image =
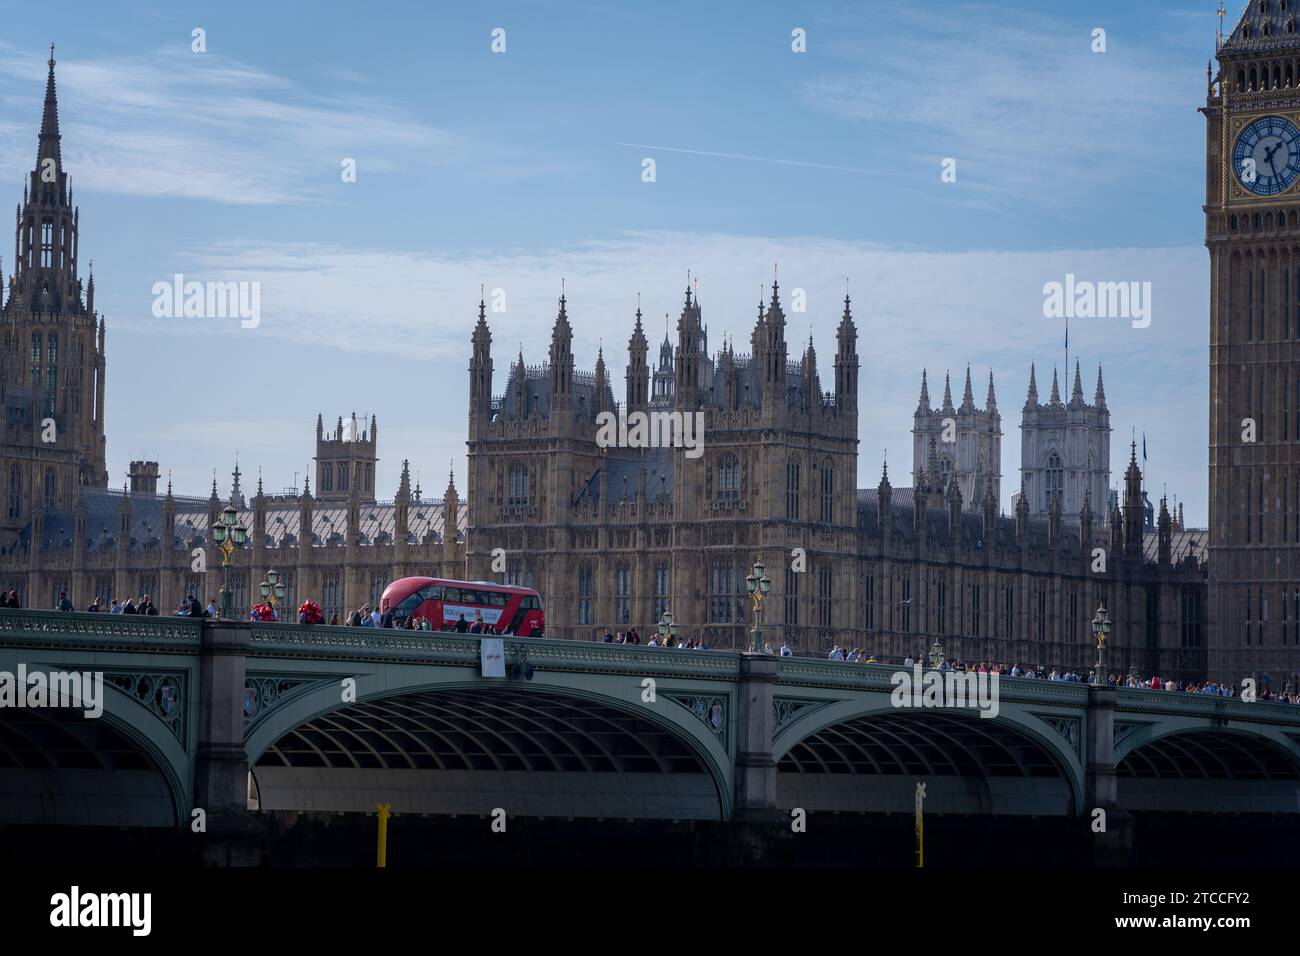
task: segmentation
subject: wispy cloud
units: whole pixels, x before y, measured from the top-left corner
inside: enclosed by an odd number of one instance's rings
[[[956,157],[963,186],[1034,205],[1063,206],[1088,203],[1097,189],[1145,176],[1162,177],[1194,171],[1201,158],[1196,136],[1203,134],[1187,104],[1203,92],[1204,76],[1188,76],[1167,49],[1135,47],[1136,38],[1111,32],[1105,53],[1092,53],[1089,25],[1021,11],[1011,18],[994,9],[971,4],[945,13],[928,4],[922,9],[904,7],[892,12],[887,43],[862,44],[850,38],[863,32],[844,28],[831,43],[840,66],[827,69],[804,85],[803,96],[810,108],[883,129],[909,145],[900,163],[937,162],[940,157]]]
[[[464,153],[459,137],[416,121],[391,102],[355,94],[332,95],[306,90],[284,77],[216,53],[193,54],[185,47],[142,56],[60,61],[57,72],[65,160],[80,187],[111,193],[176,197],[236,204],[293,204],[323,201],[327,190],[339,182],[343,158],[356,159],[360,170],[386,172],[403,165],[453,163]],[[0,177],[17,182],[33,163],[46,65],[41,57],[0,45],[0,102],[9,121],[0,126],[7,144],[0,148]]]

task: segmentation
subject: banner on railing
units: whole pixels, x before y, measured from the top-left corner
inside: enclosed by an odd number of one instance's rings
[[[505,678],[504,649],[504,642],[502,638],[483,637],[481,641],[481,676],[487,678]]]

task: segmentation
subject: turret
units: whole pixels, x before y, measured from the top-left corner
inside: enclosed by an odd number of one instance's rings
[[[837,349],[835,361],[835,384],[836,408],[843,412],[856,413],[857,409],[858,375],[860,362],[856,349],[857,331],[852,319],[850,298],[846,291],[841,321],[837,330]]]
[[[1171,558],[1171,530],[1171,518],[1168,510],[1166,497],[1162,495],[1157,525],[1158,533],[1158,563],[1163,566],[1169,566]]]
[[[1139,559],[1143,556],[1143,538],[1145,519],[1145,504],[1142,496],[1141,473],[1136,461],[1136,443],[1134,439],[1131,448],[1131,457],[1130,464],[1125,474],[1125,495],[1123,508],[1124,518],[1124,553],[1128,558]]]
[[[887,470],[887,461],[882,466],[882,475],[877,490],[878,526],[881,537],[881,545],[882,551],[887,548],[892,538],[892,487],[889,480]]]
[[[491,391],[493,375],[493,363],[491,355],[491,334],[486,321],[485,301],[481,290],[481,295],[477,322],[471,337],[472,353],[469,367],[470,383],[469,411],[472,429],[476,423],[481,424],[487,422],[491,412]]]
[[[454,472],[449,469],[448,484],[443,497],[443,521],[444,525],[443,550],[444,574],[456,569],[459,504],[459,498],[454,482]]]
[[[553,328],[550,350],[550,389],[552,418],[563,422],[567,418],[562,414],[556,414],[572,408],[573,395],[573,380],[574,360],[572,350],[572,331],[567,318],[566,297],[562,294],[559,300],[557,315]]]
[[[649,395],[648,343],[642,327],[642,314],[639,302],[635,315],[635,326],[628,345],[628,364],[625,377],[626,385],[626,406],[628,415],[634,411],[645,411],[648,405]]]

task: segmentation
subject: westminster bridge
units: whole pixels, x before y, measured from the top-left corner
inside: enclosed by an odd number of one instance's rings
[[[500,807],[512,816],[735,821],[788,818],[794,808],[845,813],[911,812],[917,783],[924,783],[926,813],[1087,816],[1095,810],[1300,813],[1300,706],[1016,678],[1001,680],[996,717],[968,708],[897,708],[891,702],[893,667],[716,651],[691,651],[537,639],[502,638],[506,677],[485,677],[478,637],[414,631],[228,622],[178,618],[0,610],[0,672],[102,672],[102,716],[67,707],[0,709],[0,823],[185,827],[199,808],[209,815],[270,811],[371,812],[382,802],[398,813],[488,815]]]

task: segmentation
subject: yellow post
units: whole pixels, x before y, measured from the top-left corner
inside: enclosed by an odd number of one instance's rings
[[[377,868],[386,868],[386,856],[388,821],[391,810],[391,804],[377,804],[378,816],[378,831]]]
[[[915,829],[917,848],[917,867],[922,869],[924,862],[923,819],[923,802],[925,795],[926,784],[917,782],[915,794]]]

